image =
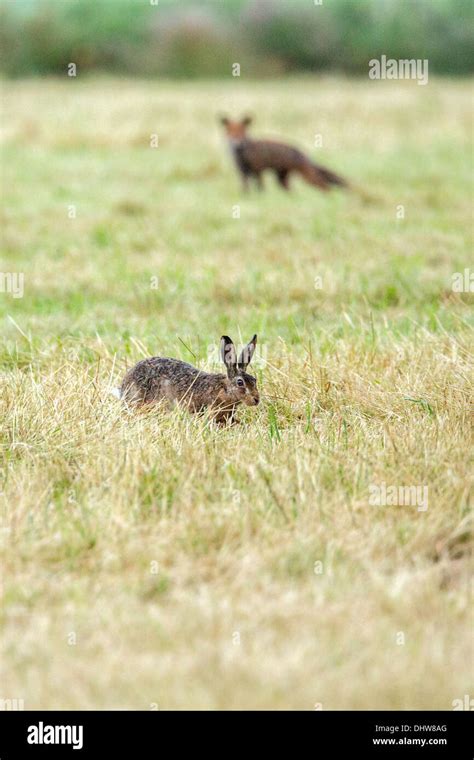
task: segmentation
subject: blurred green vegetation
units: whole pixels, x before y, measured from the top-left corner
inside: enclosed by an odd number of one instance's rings
[[[313,0],[133,0],[3,0],[0,4],[0,71],[9,76],[19,76],[64,73],[68,62],[74,62],[82,72],[104,71],[133,76],[203,77],[229,75],[233,62],[241,63],[242,74],[257,76],[281,75],[287,72],[329,70],[355,74],[367,72],[368,61],[383,54],[395,58],[428,58],[432,74],[465,74],[473,71],[473,3],[469,0],[323,0],[320,6]]]

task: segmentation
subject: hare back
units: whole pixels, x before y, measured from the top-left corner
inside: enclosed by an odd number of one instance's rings
[[[172,402],[177,401],[185,401],[195,412],[215,402],[225,386],[225,376],[221,375],[205,373],[185,362],[169,358],[153,357],[139,362],[126,373],[121,388],[122,397],[126,400],[138,403],[148,403],[163,400]]]

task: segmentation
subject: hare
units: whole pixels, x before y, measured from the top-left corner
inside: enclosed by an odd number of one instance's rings
[[[234,344],[228,336],[222,336],[220,348],[221,357],[228,374],[213,374],[204,372],[180,360],[169,358],[153,357],[140,361],[125,374],[119,393],[121,398],[128,402],[139,405],[161,401],[180,402],[191,412],[202,412],[208,408],[213,410],[215,419],[220,424],[239,422],[235,419],[235,409],[242,402],[249,406],[257,406],[260,400],[255,377],[245,373],[255,351],[258,336],[254,335],[252,339],[243,349],[238,359]]]

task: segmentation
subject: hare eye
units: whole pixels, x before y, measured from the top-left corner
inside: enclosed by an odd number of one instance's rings
[[[240,387],[244,387],[245,384],[242,378],[237,378],[237,385]]]

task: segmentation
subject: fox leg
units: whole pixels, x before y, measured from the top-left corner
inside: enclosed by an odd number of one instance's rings
[[[242,172],[241,171],[242,187],[242,188],[245,194],[249,191],[249,177],[248,173]]]
[[[255,172],[253,175],[256,182],[257,187],[261,192],[264,188],[264,186],[262,177],[261,172]]]
[[[286,190],[288,191],[289,189],[289,170],[285,169],[281,169],[283,170],[277,170],[276,173],[279,184]]]

